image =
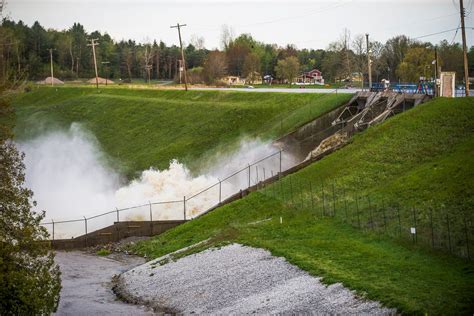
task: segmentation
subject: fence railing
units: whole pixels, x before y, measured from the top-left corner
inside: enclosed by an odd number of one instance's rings
[[[311,179],[302,181],[295,176],[290,175],[262,189],[261,192],[271,198],[276,199],[286,207],[295,211],[310,212],[318,218],[327,217],[333,217],[356,228],[366,231],[385,235],[421,246],[443,251],[465,258],[472,259],[474,248],[474,234],[473,225],[474,221],[472,210],[467,206],[449,206],[432,202],[421,202],[410,204],[398,202],[396,198],[378,193],[368,193],[371,186],[341,184],[336,180],[321,180],[317,182]]]
[[[107,212],[91,216],[68,220],[54,221],[41,223],[49,232],[52,239],[66,239],[76,237],[108,226],[120,221],[189,220],[208,210],[213,208],[240,191],[244,190],[283,172],[294,166],[297,162],[284,150],[278,150],[258,160],[248,164],[243,168],[231,173],[213,184],[178,200],[164,201],[154,201],[124,208],[116,208]]]

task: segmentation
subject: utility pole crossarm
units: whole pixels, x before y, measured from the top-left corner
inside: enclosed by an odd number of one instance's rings
[[[187,84],[187,78],[186,67],[185,63],[184,52],[182,42],[180,28],[186,26],[186,24],[180,24],[178,23],[174,26],[170,26],[170,28],[177,28],[178,30],[179,39],[181,51],[182,64],[184,73],[185,91],[189,90],[188,89]]]

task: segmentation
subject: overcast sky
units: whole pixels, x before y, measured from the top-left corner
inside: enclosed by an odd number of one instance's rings
[[[256,40],[280,45],[293,44],[300,48],[326,48],[330,42],[338,38],[344,28],[348,28],[352,35],[369,33],[371,38],[383,42],[394,35],[405,34],[415,38],[457,28],[459,24],[459,0],[310,0],[279,0],[275,1],[265,0],[193,0],[24,0],[7,0],[6,12],[13,20],[21,20],[30,25],[37,20],[46,28],[67,29],[75,22],[83,24],[88,32],[96,30],[110,34],[115,40],[132,39],[141,42],[157,39],[169,44],[177,44],[177,31],[169,28],[171,24],[186,23],[187,27],[183,28],[183,40],[188,43],[193,35],[203,37],[207,48],[219,47],[222,25],[226,24],[233,28],[235,34],[250,33]],[[474,23],[473,0],[464,0],[466,8],[469,14],[466,21],[468,46],[474,45]],[[436,43],[443,39],[461,41],[460,32],[451,31],[419,39]]]

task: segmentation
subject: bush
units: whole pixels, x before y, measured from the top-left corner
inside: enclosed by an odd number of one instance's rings
[[[14,144],[10,139],[11,135],[8,126],[0,126],[0,188],[0,315],[35,315],[50,314],[56,310],[59,302],[60,284],[60,273],[59,268],[54,262],[54,254],[50,250],[47,230],[39,224],[44,217],[44,212],[39,214],[32,211],[31,207],[36,204],[32,200],[32,191],[24,187],[25,176],[24,172],[23,155],[19,153]],[[0,113],[8,113],[8,103],[4,98],[0,105]]]

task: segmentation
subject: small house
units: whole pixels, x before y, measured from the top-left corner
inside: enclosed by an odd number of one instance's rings
[[[317,69],[313,69],[313,70],[307,72],[303,72],[302,74],[298,76],[296,80],[297,84],[318,84],[323,85],[324,83],[324,79],[321,71]]]

